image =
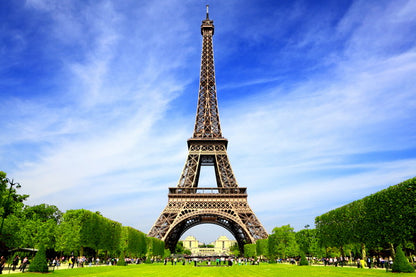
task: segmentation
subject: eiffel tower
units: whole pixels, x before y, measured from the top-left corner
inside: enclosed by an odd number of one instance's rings
[[[148,235],[163,240],[166,247],[173,251],[182,234],[189,229],[197,225],[207,223],[219,225],[231,232],[236,239],[241,252],[245,243],[253,243],[257,240],[267,238],[268,234],[249,206],[247,200],[247,189],[238,185],[230,164],[227,153],[228,140],[223,137],[221,132],[217,101],[212,37],[214,33],[213,21],[209,19],[208,6],[207,4],[206,19],[202,21],[201,32],[203,39],[201,62],[200,81],[195,125],[193,137],[188,140],[188,156],[182,173],[177,186],[169,188],[168,203],[151,229]],[[198,187],[201,166],[213,166],[215,171],[217,187]]]

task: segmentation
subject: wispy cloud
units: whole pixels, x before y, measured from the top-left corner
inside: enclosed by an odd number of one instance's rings
[[[315,216],[415,175],[416,155],[415,91],[416,49],[411,33],[416,23],[416,6],[410,1],[402,1],[400,5],[387,1],[375,6],[362,1],[354,1],[351,6],[329,9],[306,2],[294,3],[294,10],[276,6],[266,8],[255,3],[230,2],[215,2],[211,15],[217,27],[214,42],[217,71],[224,73],[217,80],[222,131],[229,140],[229,157],[240,186],[248,187],[250,205],[269,232],[276,226],[289,223],[299,229],[313,222]],[[29,204],[52,203],[64,210],[82,208],[101,211],[105,216],[147,232],[167,203],[167,188],[176,185],[187,155],[186,140],[192,133],[195,106],[189,107],[192,96],[196,106],[201,39],[199,31],[200,20],[205,16],[203,7],[189,2],[186,7],[179,1],[148,2],[142,5],[109,1],[98,3],[39,1],[26,1],[26,10],[34,19],[42,16],[44,33],[32,47],[47,49],[37,58],[49,75],[42,77],[42,87],[36,82],[29,84],[34,93],[28,93],[19,82],[24,76],[11,74],[0,85],[9,89],[2,99],[0,150],[0,168],[23,184],[23,192],[31,194]],[[24,32],[17,32],[24,53],[33,39]],[[313,26],[317,15],[312,14],[312,9],[320,9],[323,21]],[[250,19],[244,26],[246,31],[236,34],[236,26],[241,27],[241,18]],[[205,234],[207,243],[216,239]],[[20,62],[24,56],[16,52]]]

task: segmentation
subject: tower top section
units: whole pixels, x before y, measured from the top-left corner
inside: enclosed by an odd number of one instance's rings
[[[213,20],[210,20],[209,17],[209,5],[206,5],[206,19],[202,21],[201,30],[201,35],[207,34],[212,35],[214,34],[214,29]]]
[[[196,120],[193,138],[202,139],[223,139],[221,132],[218,109],[215,78],[214,61],[213,44],[212,40],[214,32],[214,28],[213,21],[209,19],[208,4],[207,6],[206,19],[202,21],[201,30],[201,34],[203,38],[202,46],[201,63],[200,79],[197,110],[196,115]]]

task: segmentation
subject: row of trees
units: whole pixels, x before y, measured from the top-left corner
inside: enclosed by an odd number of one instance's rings
[[[408,250],[415,250],[416,234],[416,177],[402,183],[316,217],[316,229],[309,229],[308,224],[304,229],[297,232],[289,225],[274,228],[268,239],[257,241],[255,245],[246,245],[243,250],[246,257],[264,256],[270,259],[298,257],[304,253],[309,256],[319,257],[351,256],[365,258],[365,249],[380,252],[388,246],[392,247],[401,244]],[[43,204],[34,206],[26,206],[22,203],[29,196],[17,194],[18,185],[10,186],[12,182],[6,178],[6,174],[0,171],[0,213],[2,220],[0,232],[2,241],[7,242],[9,248],[25,247],[34,248],[45,245],[47,249],[56,251],[66,255],[72,254],[77,255],[96,255],[101,252],[105,255],[117,256],[122,255],[139,257],[148,256],[167,256],[163,241],[148,237],[143,233],[131,227],[124,227],[119,223],[105,218],[98,212],[93,212],[85,210],[69,210],[63,214],[58,208],[52,205]],[[177,244],[177,252],[184,253],[183,245]],[[235,247],[233,254],[238,254],[238,247]]]
[[[285,225],[283,226],[274,228],[272,232],[267,239],[261,239],[256,241],[256,244],[246,244],[244,247],[244,255],[247,257],[251,257],[262,256],[270,260],[283,259],[291,257],[300,257],[303,253],[309,256],[319,257],[323,257],[326,255],[339,256],[338,252],[328,248],[329,252],[322,246],[322,243],[318,240],[315,229],[309,229],[308,225],[302,230],[295,232],[293,227],[289,225]]]
[[[390,248],[393,254],[395,246],[400,245],[409,249],[413,249],[416,242],[416,178],[413,178],[399,184],[378,192],[369,196],[328,212],[320,216],[316,217],[315,221],[318,238],[325,247],[337,247],[343,252],[352,245],[360,245],[362,252],[362,257],[366,256],[365,248],[376,250],[380,250]]]
[[[46,249],[68,255],[95,256],[99,253],[118,257],[122,255],[133,257],[158,256],[163,257],[165,253],[164,242],[156,238],[148,237],[143,233],[131,227],[123,226],[119,223],[103,217],[99,212],[92,212],[84,209],[74,210],[69,210],[63,213],[55,206],[44,204],[29,206],[22,204],[28,196],[18,194],[16,190],[18,186],[10,186],[11,181],[6,178],[5,172],[0,172],[0,212],[2,219],[1,241],[4,243],[3,248],[39,248],[42,244]]]
[[[416,237],[416,177],[406,181],[344,206],[328,212],[315,218],[316,229],[309,229],[309,225],[297,232],[289,225],[274,228],[268,239],[256,241],[256,245],[245,245],[244,250],[245,257],[263,256],[270,259],[293,257],[299,257],[304,253],[309,256],[313,256],[318,258],[344,256],[365,258],[370,251],[372,255],[382,255],[395,256],[395,247],[402,246],[408,254],[415,253]]]

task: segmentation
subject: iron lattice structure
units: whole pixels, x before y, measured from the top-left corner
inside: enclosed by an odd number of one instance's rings
[[[264,239],[268,236],[266,231],[249,206],[247,200],[247,192],[246,188],[239,187],[231,167],[227,153],[228,140],[223,137],[221,132],[217,101],[212,37],[214,33],[213,21],[209,19],[208,6],[206,19],[202,21],[201,30],[203,41],[201,61],[200,82],[195,126],[193,136],[188,142],[188,156],[177,187],[169,188],[168,204],[149,232],[149,236],[155,237],[165,241],[166,247],[173,251],[182,234],[189,229],[197,225],[205,223],[216,224],[225,228],[233,234],[237,241],[241,251],[245,243],[254,243],[258,239]],[[214,166],[217,186],[200,188],[198,185],[201,166]]]

